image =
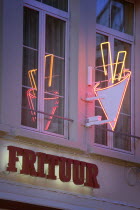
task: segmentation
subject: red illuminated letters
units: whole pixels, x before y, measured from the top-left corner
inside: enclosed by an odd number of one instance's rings
[[[17,172],[16,163],[16,162],[20,161],[19,160],[17,156],[21,156],[23,153],[23,149],[21,148],[16,147],[12,146],[8,146],[8,148],[7,148],[9,151],[9,161],[8,165],[7,170],[13,172]]]
[[[62,182],[69,182],[71,179],[71,165],[73,162],[73,160],[71,159],[66,158],[62,157],[60,157],[59,160],[59,177]]]
[[[85,184],[84,183],[84,171],[86,163],[84,162],[79,161],[75,160],[74,159],[73,170],[73,180],[74,184],[79,185]]]
[[[59,179],[63,182],[68,182],[72,180],[73,179],[74,184],[77,185],[82,185],[94,188],[99,188],[99,185],[97,179],[98,172],[98,168],[95,164],[83,162],[83,161],[74,160],[69,158],[56,156],[55,155],[47,154],[39,152],[35,153],[34,151],[26,149],[24,149],[12,146],[8,146],[9,154],[9,161],[7,169],[7,171],[13,172],[17,172],[16,164],[19,160],[19,156],[23,157],[22,158],[22,169],[20,170],[20,174],[30,175],[32,176],[43,177],[47,179],[49,179],[56,180],[57,178],[55,171],[56,166],[59,167]],[[49,168],[47,169],[48,173],[46,175],[45,171],[45,167]],[[37,169],[35,169],[35,163],[37,163]]]
[[[36,176],[36,171],[34,165],[34,164],[36,161],[36,156],[35,152],[31,151],[33,150],[24,149],[23,152],[23,156],[22,154],[23,158],[22,165],[22,170],[20,172],[21,174],[25,174],[33,176]]]

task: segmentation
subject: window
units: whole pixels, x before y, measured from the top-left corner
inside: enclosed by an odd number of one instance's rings
[[[66,113],[66,70],[66,60],[65,56],[66,52],[65,42],[66,38],[66,25],[67,19],[64,17],[58,19],[57,14],[53,16],[41,9],[35,10],[33,6],[30,8],[25,5],[24,9],[23,48],[23,71],[22,94],[22,125],[34,130],[41,132],[48,132],[57,134],[61,135],[65,135],[64,122],[64,117]],[[45,1],[49,3],[51,1]]]
[[[133,24],[134,8],[133,4],[129,2],[122,0],[97,0],[96,18],[96,22],[99,24],[106,26],[119,31],[122,32],[132,35],[133,33]]]
[[[96,19],[97,24],[96,47],[96,68],[95,75],[96,81],[107,81],[102,83],[102,87],[108,86],[108,81],[109,77],[104,75],[100,44],[104,42],[110,42],[113,63],[114,62],[115,64],[118,51],[127,51],[127,54],[125,64],[125,68],[133,71],[133,56],[132,52],[134,39],[132,35],[133,33],[133,24],[134,6],[131,2],[116,0],[108,0],[100,1],[102,0],[97,0],[97,10]],[[132,82],[134,81],[129,81],[129,83],[125,96],[120,113],[116,126],[114,133],[106,130],[111,128],[106,124],[99,126],[95,126],[95,144],[100,145],[107,147],[123,151],[132,152],[132,145],[133,141],[131,137],[127,136],[132,134],[133,120],[132,115],[133,111],[133,107],[131,103],[133,100],[131,92],[132,92]],[[98,101],[95,101],[95,115],[101,115],[103,120],[107,118],[104,115],[103,111]],[[108,48],[104,49],[105,62],[109,64],[109,55]],[[130,24],[126,24],[127,15],[130,20]],[[110,68],[108,65],[108,72],[110,72]],[[125,133],[127,135],[122,135],[121,133]]]

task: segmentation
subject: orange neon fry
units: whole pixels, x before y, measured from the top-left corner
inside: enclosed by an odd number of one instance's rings
[[[104,42],[100,44],[101,50],[102,59],[103,63],[104,73],[105,75],[109,74],[107,72],[106,66],[107,66],[105,62],[104,49],[103,49],[106,44],[108,46],[109,58],[109,62],[111,70],[111,76],[113,79],[113,69],[112,60],[111,51],[110,42]]]
[[[27,92],[27,98],[29,106],[30,110],[31,109],[31,113],[33,122],[35,122],[36,118],[35,115],[36,117],[36,112],[32,111],[33,110],[35,110],[33,102],[33,99],[36,99],[36,96],[35,95],[31,93],[31,91],[34,92],[34,89],[29,89]]]
[[[35,92],[35,90],[37,90],[36,82],[35,80],[35,76],[37,69],[31,69],[33,70],[29,70],[28,73],[29,78],[31,85],[32,88],[27,91],[27,98],[29,106],[30,110],[31,108],[31,112],[33,123],[36,119],[36,112],[34,112],[35,108],[34,109],[33,99],[36,99],[37,98]],[[48,54],[50,55],[45,55],[45,67],[46,65],[46,57],[51,57],[50,63],[50,67],[49,76],[48,86],[51,87],[52,83],[53,68],[54,60],[54,55],[52,54]],[[54,107],[53,108],[52,106],[51,115],[54,115],[59,103],[59,100],[57,100],[59,97],[58,95],[59,93],[55,91],[53,94],[54,94],[54,97],[48,97],[43,99],[46,100],[55,100],[56,98],[57,102],[56,100]],[[50,116],[48,121],[45,127],[45,130],[49,130],[48,129],[51,123],[51,121],[53,117],[54,116]]]
[[[37,69],[31,69],[33,70],[29,70],[28,73],[29,78],[31,85],[32,89],[34,89],[33,92],[34,96],[35,94],[34,90],[37,90],[37,88],[35,80],[35,75],[37,71]]]
[[[113,84],[116,77],[116,73],[119,62],[120,63],[122,63],[121,69],[119,74],[118,77],[118,81],[120,81],[122,76],[122,74],[124,67],[127,53],[126,51],[119,51],[117,55],[115,69],[114,68],[113,82]],[[119,61],[120,54],[124,54],[123,58],[124,59],[120,62]]]
[[[50,116],[47,123],[46,122],[45,130],[49,130],[48,129],[51,123],[51,121],[53,118],[53,116]],[[55,104],[56,105],[52,108],[51,115],[54,115],[59,103],[59,101],[56,101]]]
[[[51,56],[50,67],[50,72],[49,70],[50,73],[49,77],[48,86],[51,87],[52,83],[52,79],[53,69],[54,59],[54,55],[52,54],[47,54],[49,55],[45,55],[45,67],[46,65],[46,57],[47,57]]]
[[[56,91],[54,91],[53,94],[49,94],[48,92],[49,95],[53,95],[55,97],[45,97],[44,100],[54,100],[59,98],[58,94],[60,94]]]

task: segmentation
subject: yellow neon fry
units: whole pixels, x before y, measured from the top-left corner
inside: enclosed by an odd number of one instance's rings
[[[103,62],[104,74],[107,75],[107,71],[106,67],[107,65],[105,63],[105,58],[104,60],[105,55],[104,57],[103,45],[107,45],[106,44],[108,45],[109,57],[109,62],[111,70],[111,77],[113,82],[113,69],[112,60],[111,51],[110,42],[105,42],[100,44],[101,48],[102,60]]]
[[[116,74],[117,68],[119,63],[122,63],[121,70],[118,77],[118,81],[120,81],[122,76],[122,74],[124,67],[126,56],[127,52],[125,51],[119,51],[117,55],[115,68],[113,78],[113,84],[116,76]],[[123,53],[124,55],[123,60],[120,62],[118,62],[120,55],[121,54]]]
[[[36,82],[35,81],[35,77],[34,79],[37,69],[31,69],[33,70],[29,70],[28,73],[29,78],[31,85],[32,88],[37,90]],[[34,90],[33,93],[35,96]]]
[[[52,79],[53,69],[54,59],[54,55],[53,54],[49,54],[44,56],[46,57],[44,58],[51,56],[50,69],[50,73],[49,77],[48,86],[51,87],[52,83]],[[46,64],[46,58],[45,60],[45,66]]]

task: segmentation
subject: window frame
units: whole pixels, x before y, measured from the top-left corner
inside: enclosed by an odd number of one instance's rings
[[[65,88],[64,99],[64,117],[69,115],[68,114],[68,99],[69,71],[69,59],[68,61],[69,53],[69,10],[66,12],[45,4],[34,0],[23,0],[23,8],[26,7],[30,9],[32,9],[39,12],[39,16],[38,41],[38,69],[40,69],[43,71],[38,71],[38,95],[37,106],[37,110],[44,110],[44,109],[41,104],[41,100],[44,96],[44,79],[43,75],[44,69],[44,65],[45,45],[45,35],[46,29],[45,25],[46,21],[46,15],[48,15],[61,20],[65,21],[65,55],[64,53],[65,63],[64,67],[65,71],[65,79],[64,84]],[[44,114],[38,113],[37,114],[37,128],[34,128],[27,126],[21,124],[21,128],[35,132],[45,135],[60,137],[60,138],[69,139],[68,133],[69,135],[68,126],[68,121],[64,119],[64,133],[63,135],[47,131],[44,130]],[[38,119],[40,119],[42,123],[38,123]],[[68,6],[69,4],[69,0],[68,1]]]
[[[135,81],[134,76],[135,78],[134,61],[134,33],[131,35],[116,30],[102,25],[96,23],[96,33],[107,36],[108,38],[108,40],[111,44],[111,49],[113,53],[114,51],[114,39],[116,39],[122,41],[131,45],[131,73],[132,71],[131,80],[131,119],[131,134],[134,135],[135,125],[134,117],[135,115],[135,106],[134,101],[135,97],[134,93],[135,93],[134,83]],[[95,134],[94,137],[94,141],[93,145],[94,147],[108,149],[118,152],[130,154],[134,154],[134,138],[130,137],[131,145],[131,151],[126,150],[117,148],[116,149],[113,145],[113,132],[110,132],[106,131],[107,133],[107,145],[99,144],[96,142],[95,144]],[[132,1],[127,1],[134,4],[134,24],[135,22],[135,6],[134,1],[130,0]],[[134,26],[133,31],[135,31],[135,24],[132,25]],[[107,129],[110,129],[109,125],[107,125]],[[95,74],[94,77],[95,79]],[[112,56],[114,56],[113,54]],[[95,128],[94,129],[95,131]]]

